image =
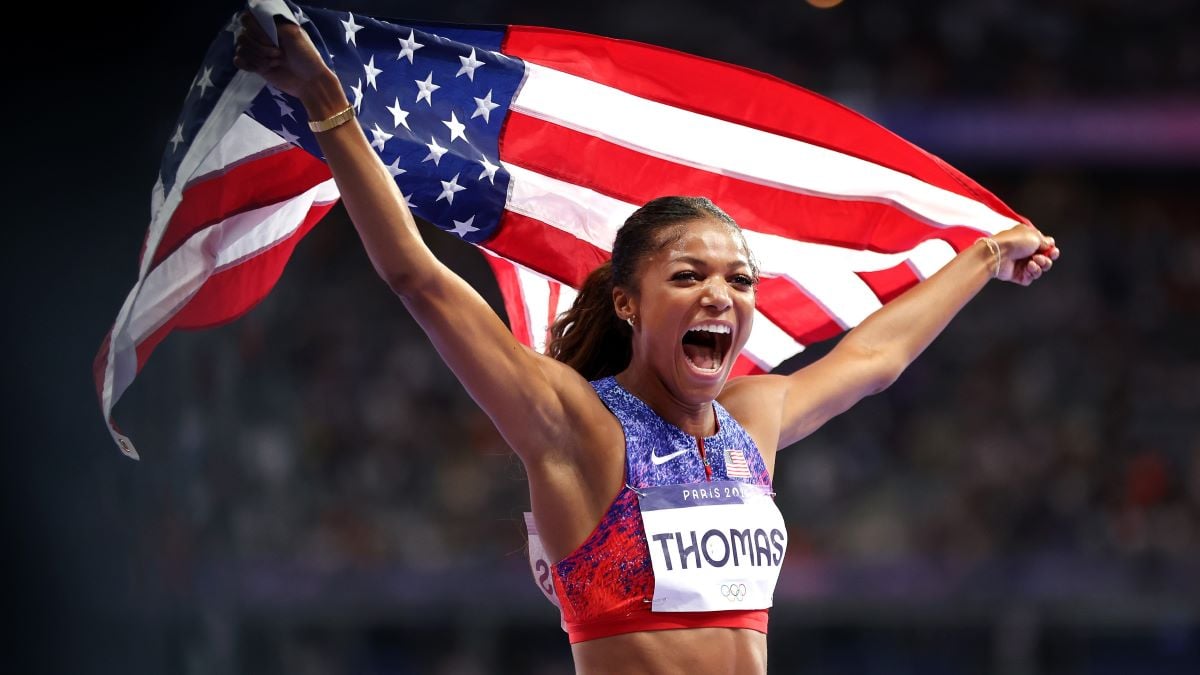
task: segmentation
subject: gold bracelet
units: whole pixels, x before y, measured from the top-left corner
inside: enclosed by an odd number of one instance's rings
[[[983,241],[987,247],[994,256],[995,260],[995,265],[990,278],[995,279],[999,275],[1002,262],[1001,250],[999,245],[995,240],[990,237],[981,237],[976,241]]]
[[[355,117],[355,110],[353,105],[350,106],[327,118],[316,121],[308,121],[309,128],[314,132],[322,132],[330,130],[339,126],[347,122]]]

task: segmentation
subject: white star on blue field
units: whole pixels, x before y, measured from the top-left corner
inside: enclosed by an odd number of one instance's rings
[[[509,179],[499,158],[499,133],[508,107],[523,76],[522,62],[498,53],[504,32],[502,27],[398,25],[348,13],[305,7],[302,26],[330,61],[357,112],[358,123],[416,215],[475,244],[491,236],[502,212]],[[252,104],[249,115],[282,138],[320,157],[320,149],[305,122],[308,117],[299,101],[276,90],[264,89]],[[196,93],[213,85],[208,76],[197,76]]]

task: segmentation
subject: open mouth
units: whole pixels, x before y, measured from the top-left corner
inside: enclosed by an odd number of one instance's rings
[[[713,323],[697,325],[689,330],[682,337],[682,347],[685,358],[696,369],[705,373],[716,373],[720,370],[729,351],[732,340],[732,331],[728,325]]]

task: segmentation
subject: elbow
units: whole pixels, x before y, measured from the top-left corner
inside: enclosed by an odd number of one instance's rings
[[[910,361],[894,350],[883,347],[851,341],[846,347],[854,352],[856,362],[860,364],[865,395],[872,395],[880,393],[888,388],[896,382],[907,367]]]
[[[377,268],[377,272],[393,293],[402,298],[413,295],[417,286],[415,275],[408,271],[388,271]]]
[[[435,286],[433,282],[433,274],[428,271],[421,271],[409,269],[387,271],[377,268],[379,275],[388,286],[392,292],[403,300],[409,300],[417,298],[429,293],[431,288]]]
[[[895,383],[903,372],[905,368],[903,364],[896,363],[885,358],[878,363],[873,364],[872,373],[869,386],[869,391],[870,395],[881,393]]]

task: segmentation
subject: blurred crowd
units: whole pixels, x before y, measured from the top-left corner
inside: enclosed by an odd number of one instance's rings
[[[533,1],[511,6],[506,3],[484,3],[478,8],[496,22],[545,24],[651,42],[752,67],[838,98],[883,100],[975,99],[1023,102],[1098,96],[1107,98],[1193,96],[1200,73],[1200,7],[1188,0],[1053,0],[1045,3],[1032,0],[916,0],[900,3],[878,0],[847,0],[824,12],[813,7],[832,2],[732,3],[716,0],[672,0],[621,7],[620,11],[596,12],[554,2]],[[360,4],[386,16],[417,16],[430,10],[386,1]]]
[[[1200,7],[1185,0],[1065,0],[1045,2],[922,0],[902,4],[880,0],[847,0],[843,11],[821,12],[816,21],[801,3],[790,3],[791,20],[782,21],[768,12],[756,17],[771,49],[795,55],[799,71],[791,81],[836,90],[857,91],[882,100],[945,98],[1003,99],[1024,102],[1100,96],[1120,98],[1195,94],[1194,84],[1200,76]]]

